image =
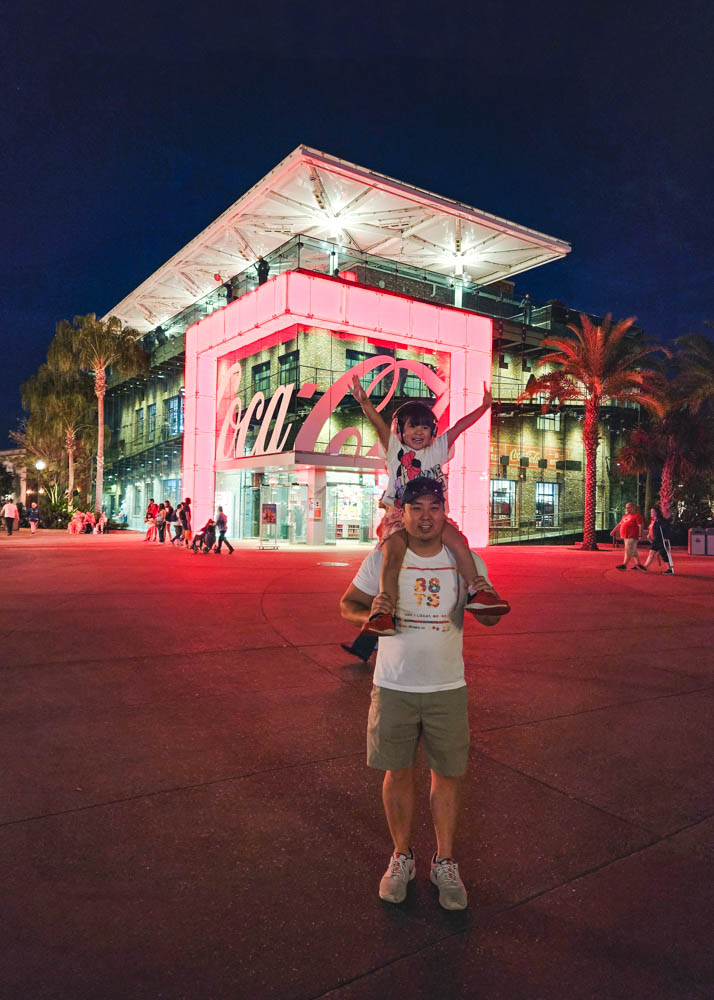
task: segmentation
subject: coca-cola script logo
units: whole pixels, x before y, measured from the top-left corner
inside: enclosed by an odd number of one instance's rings
[[[220,424],[216,445],[216,461],[228,462],[250,456],[278,453],[284,450],[289,434],[285,419],[293,398],[312,399],[318,387],[315,383],[304,383],[297,391],[295,382],[279,386],[267,403],[263,391],[255,392],[243,411],[241,402],[237,397],[242,375],[241,363],[235,362],[220,377],[217,394],[217,408]],[[327,420],[350,390],[350,385],[354,376],[362,377],[374,370],[374,376],[366,390],[369,396],[383,380],[391,378],[391,383],[376,409],[381,412],[393,397],[402,371],[415,375],[435,394],[434,413],[437,420],[448,406],[447,383],[427,365],[414,360],[398,360],[388,355],[378,355],[358,364],[341,375],[322,396],[302,423],[294,442],[295,451],[318,452],[318,437]],[[355,455],[362,455],[362,436],[358,427],[346,427],[333,436],[324,449],[325,454],[339,454],[346,444],[353,445]],[[258,434],[251,448],[246,450],[249,427],[256,421],[260,422]],[[379,457],[379,449],[377,443],[367,450],[367,457]]]

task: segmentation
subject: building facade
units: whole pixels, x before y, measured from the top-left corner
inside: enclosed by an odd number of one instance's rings
[[[229,277],[215,269],[210,290],[201,296],[197,277],[220,263],[203,259],[221,240],[213,228],[112,311],[141,330],[152,360],[149,376],[110,380],[106,411],[111,438],[107,450],[106,496],[108,513],[140,528],[148,501],[192,496],[195,522],[203,522],[220,504],[228,514],[233,536],[316,544],[374,540],[386,477],[373,432],[348,388],[355,373],[386,418],[408,398],[427,399],[433,405],[441,432],[480,402],[486,384],[493,389],[492,419],[482,418],[458,442],[448,470],[451,512],[475,545],[563,537],[580,529],[584,502],[584,461],[579,410],[569,406],[551,414],[517,400],[537,363],[544,336],[561,331],[573,317],[560,302],[540,307],[515,297],[512,275],[567,252],[568,245],[354,167],[301,148],[229,211],[231,239],[246,252],[247,237],[262,236],[260,273],[252,262]],[[618,408],[604,414],[598,472],[598,528],[608,528],[622,506],[622,487],[610,461],[622,433],[637,417],[637,410]],[[311,197],[328,217],[325,226],[345,226],[338,239],[285,231],[306,219],[280,220],[286,240],[275,244],[275,201],[307,205]],[[179,274],[183,292],[159,295]],[[186,258],[190,247],[196,259],[192,271]]]

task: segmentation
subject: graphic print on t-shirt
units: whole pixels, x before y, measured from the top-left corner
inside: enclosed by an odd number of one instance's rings
[[[396,611],[396,621],[399,628],[410,631],[421,630],[444,632],[450,631],[453,626],[451,619],[441,608],[443,587],[447,608],[453,607],[457,592],[457,573],[454,566],[446,565],[430,568],[429,576],[425,576],[421,566],[403,565],[400,575],[399,591],[400,597]]]
[[[413,450],[407,451],[400,450],[398,454],[398,465],[395,484],[395,498],[397,505],[401,506],[403,492],[410,481],[419,477],[432,478],[440,482],[446,491],[446,478],[439,463],[431,468],[424,468],[421,460],[417,457],[417,453]]]

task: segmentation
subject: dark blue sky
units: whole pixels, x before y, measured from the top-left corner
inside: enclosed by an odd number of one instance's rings
[[[582,310],[636,316],[649,334],[664,340],[692,330],[707,333],[704,320],[714,320],[711,214],[714,165],[712,55],[714,17],[711,2],[655,3],[598,4],[495,2],[465,5],[454,11],[410,3],[330,4],[190,5],[144,9],[130,1],[105,12],[95,3],[45,4],[9,14],[1,44],[3,161],[0,188],[3,254],[0,305],[0,449],[20,415],[19,386],[43,360],[57,320],[92,311],[103,315],[301,142],[567,240],[574,246],[569,258],[519,277],[518,289],[540,300],[557,297]]]

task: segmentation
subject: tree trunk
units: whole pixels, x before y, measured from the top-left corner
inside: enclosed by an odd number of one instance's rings
[[[660,507],[664,516],[669,519],[672,517],[674,502],[674,471],[675,455],[670,453],[666,459],[662,471],[660,490]]]
[[[591,551],[597,550],[595,531],[596,497],[596,490],[597,472],[596,465],[598,442],[598,428],[599,404],[593,400],[588,400],[586,404],[583,431],[583,440],[586,458],[584,524],[582,548]]]
[[[66,429],[66,449],[68,457],[68,509],[71,513],[73,506],[74,472],[74,462],[75,440],[73,431],[70,429]]]
[[[97,517],[101,515],[103,500],[104,445],[104,400],[106,389],[106,369],[101,369],[95,373],[95,391],[98,401],[98,427],[97,450],[96,485],[95,494],[95,513]]]

